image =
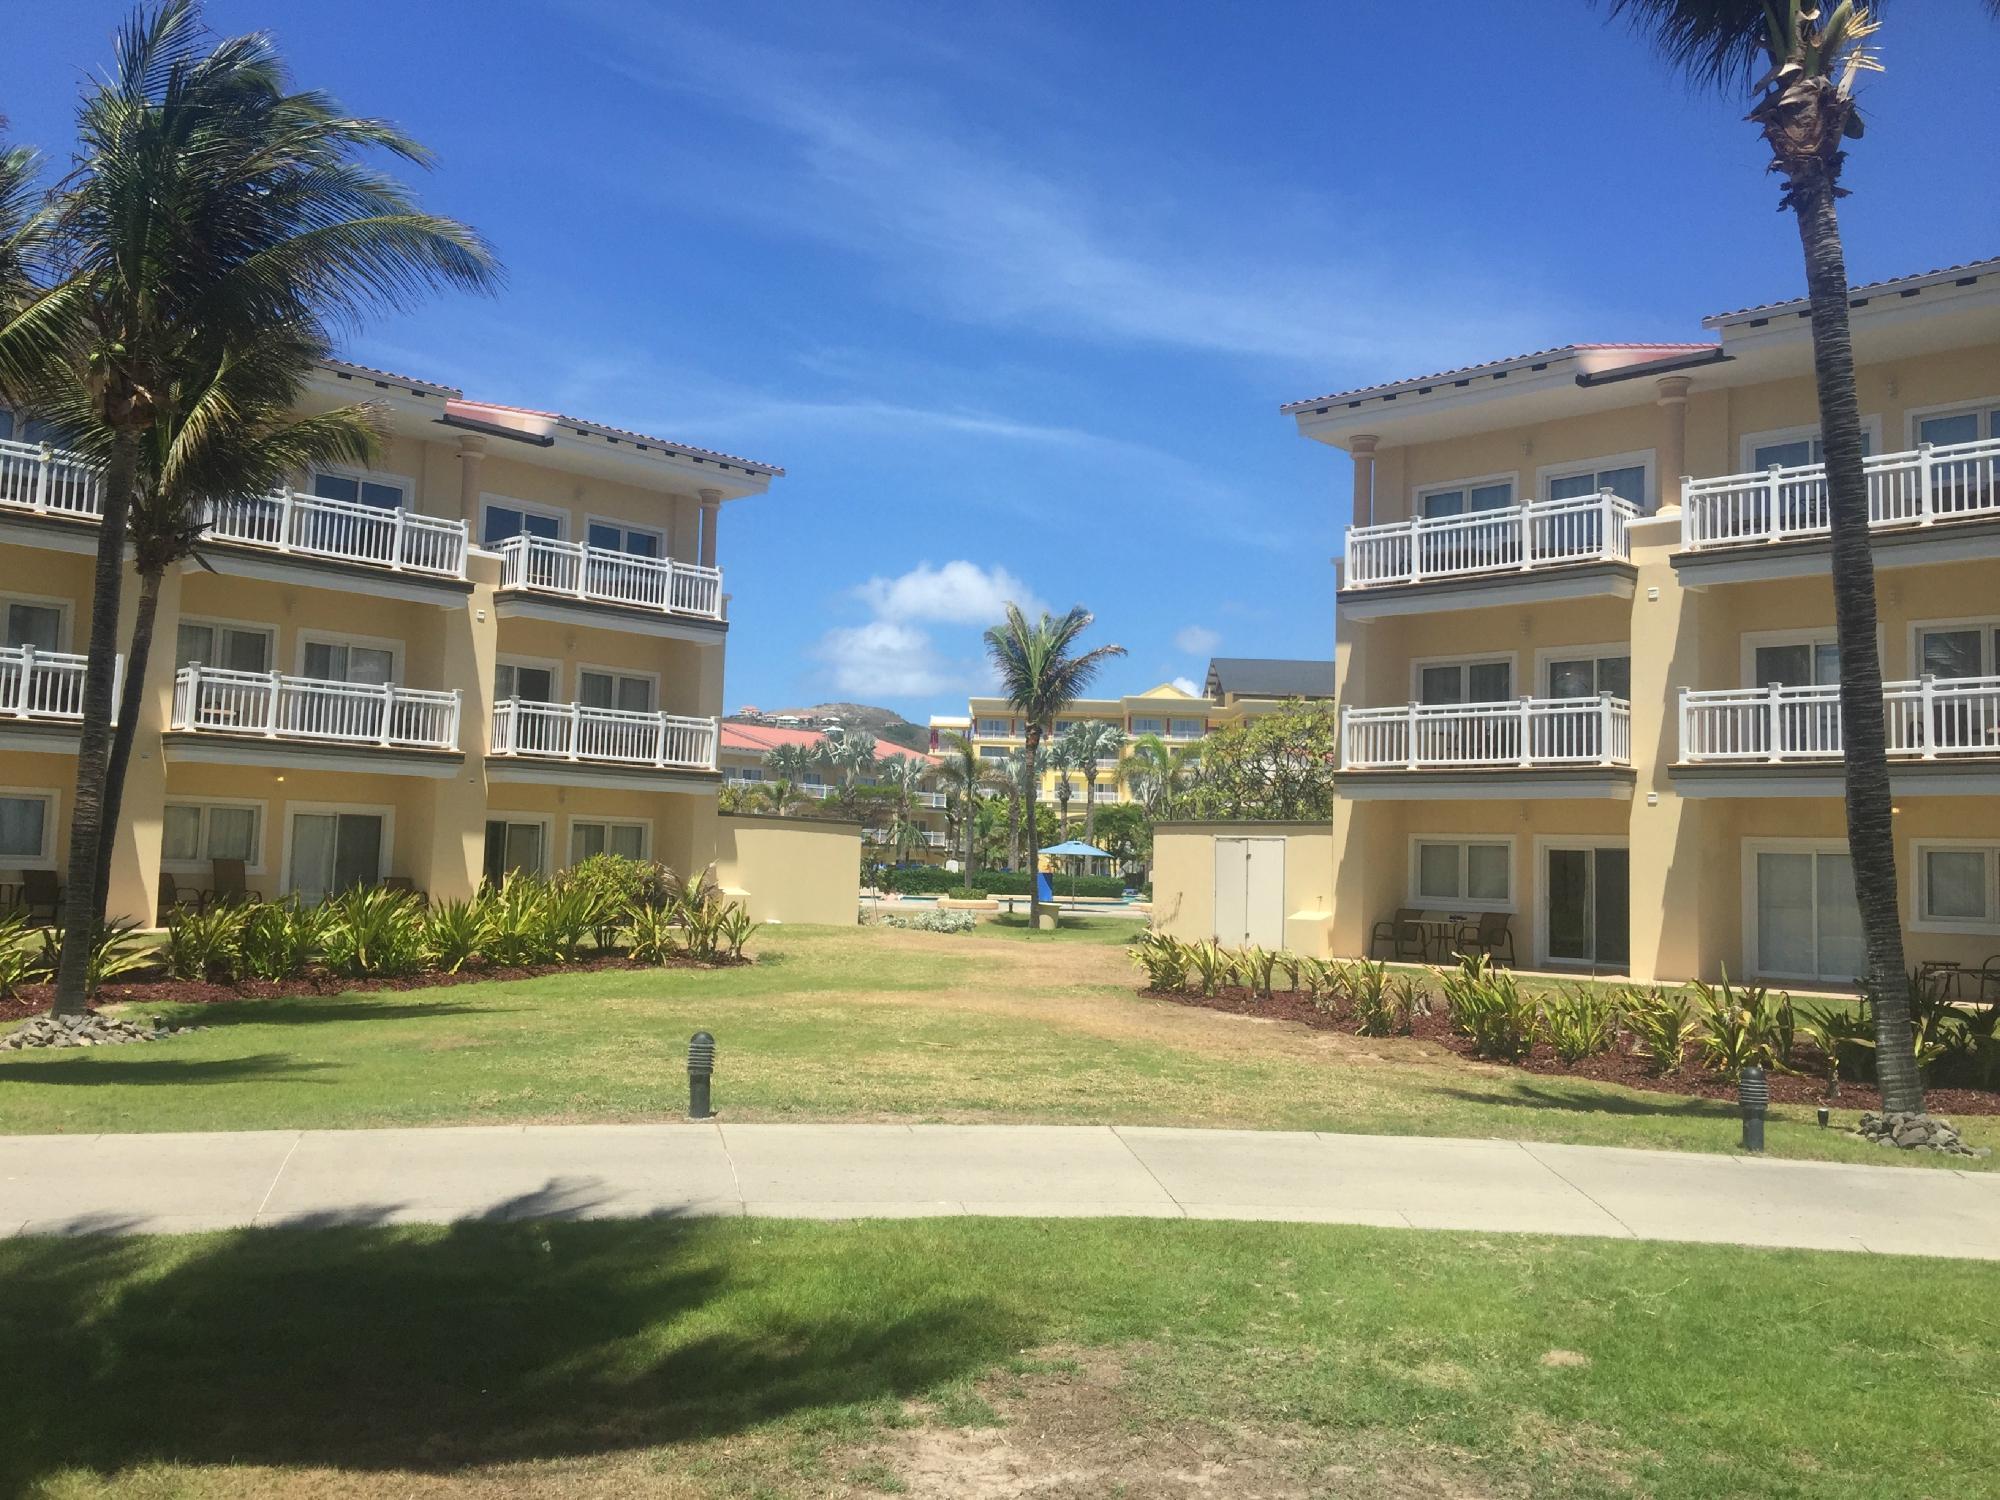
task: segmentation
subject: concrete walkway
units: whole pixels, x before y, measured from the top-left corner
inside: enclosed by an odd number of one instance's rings
[[[750,1215],[832,1218],[924,1215],[1141,1216],[1329,1222],[1416,1228],[1510,1231],[2000,1259],[2000,1174],[1770,1160],[1493,1141],[1153,1128],[742,1124],[705,1124],[0,1137],[0,1234],[185,1231],[251,1225],[436,1222],[481,1219]]]

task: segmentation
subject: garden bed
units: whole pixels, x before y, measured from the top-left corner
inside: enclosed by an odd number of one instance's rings
[[[1441,1008],[1413,1017],[1409,1031],[1395,1034],[1435,1044],[1471,1061],[1543,1075],[1578,1078],[1652,1092],[1735,1103],[1737,1092],[1735,1077],[1703,1070],[1691,1058],[1673,1073],[1656,1072],[1649,1059],[1631,1054],[1621,1045],[1570,1064],[1560,1060],[1546,1043],[1537,1043],[1529,1054],[1516,1061],[1478,1056],[1470,1039],[1453,1030]],[[1227,986],[1210,995],[1150,989],[1140,991],[1148,998],[1257,1018],[1297,1022],[1316,1029],[1360,1035],[1352,1009],[1344,1006],[1329,1010],[1296,992],[1279,990],[1266,999],[1244,986]],[[1771,1101],[1812,1107],[1823,1103],[1844,1110],[1880,1110],[1880,1092],[1871,1084],[1843,1081],[1834,1097],[1827,1096],[1825,1059],[1817,1049],[1802,1045],[1793,1051],[1790,1071],[1769,1074]],[[1934,1115],[2000,1116],[2000,1092],[1966,1088],[1926,1088],[1926,1106]]]

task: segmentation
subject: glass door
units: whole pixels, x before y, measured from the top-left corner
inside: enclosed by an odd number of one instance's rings
[[[1624,848],[1598,847],[1548,848],[1546,858],[1547,957],[1551,963],[1588,966],[1594,970],[1624,971],[1629,966],[1629,851]]]
[[[510,822],[496,819],[487,821],[485,833],[484,874],[488,882],[495,885],[502,883],[508,874],[516,872],[538,876],[544,871],[543,826],[537,822]]]
[[[1760,973],[1769,977],[1811,979],[1843,984],[1855,982],[1866,966],[1850,856],[1843,852],[1766,850],[1756,854],[1757,966]]]
[[[290,696],[289,721],[282,727],[299,732],[336,738],[376,739],[382,732],[385,703],[382,696],[303,690]],[[304,647],[304,677],[315,681],[378,688],[388,685],[394,677],[394,652],[340,641],[308,640]]]
[[[383,819],[375,814],[301,812],[293,814],[291,890],[310,903],[358,886],[372,886],[380,880],[382,871]]]
[[[1833,641],[1809,641],[1757,646],[1753,654],[1753,687],[1814,687],[1830,689],[1829,693],[1779,703],[1776,720],[1768,729],[1777,739],[1774,748],[1778,754],[1837,753],[1840,746],[1840,711],[1837,694],[1840,677],[1838,647]]]

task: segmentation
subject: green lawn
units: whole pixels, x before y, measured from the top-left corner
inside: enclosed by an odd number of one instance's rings
[[[1143,999],[1123,948],[1132,925],[1104,918],[1048,936],[1011,925],[962,936],[868,929],[764,929],[755,943],[761,961],[748,968],[587,973],[411,992],[166,1009],[209,1030],[161,1043],[96,1051],[0,1055],[0,1132],[95,1132],[666,1119],[685,1109],[685,1039],[704,1027],[719,1039],[716,1099],[725,1119],[902,1120],[1105,1122],[1420,1133],[1731,1151],[1740,1131],[1731,1106],[1474,1065],[1435,1047],[1402,1039],[1370,1040]],[[1804,1108],[1778,1109],[1769,1132],[1774,1154],[1871,1161],[1910,1160],[1817,1128]],[[1975,1144],[2000,1141],[1987,1120],[1964,1121]]]
[[[2000,1267],[1842,1255],[1326,1227],[1158,1222],[945,1220],[835,1225],[739,1221],[269,1230],[176,1239],[0,1240],[0,1366],[10,1371],[0,1493],[61,1497],[640,1495],[711,1497],[863,1495],[1187,1495],[1165,1476],[1207,1473],[1201,1494],[1903,1498],[1989,1494],[2000,1460],[1996,1370]],[[1045,1489],[978,1487],[996,1474],[1069,1476]]]

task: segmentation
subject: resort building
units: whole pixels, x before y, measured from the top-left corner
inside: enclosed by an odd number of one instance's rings
[[[1343,450],[1353,465],[1353,518],[1339,565],[1335,657],[1343,743],[1328,857],[1297,849],[1160,856],[1186,873],[1177,918],[1183,932],[1270,933],[1322,953],[1387,955],[1413,934],[1441,951],[1483,914],[1522,965],[1672,979],[1729,974],[1801,986],[1850,983],[1863,963],[1845,828],[1828,514],[1806,304],[1794,300],[1715,315],[1702,343],[1573,345],[1296,402],[1283,408],[1306,438]],[[2000,948],[2000,260],[1854,287],[1851,303],[1867,461],[1904,922],[1912,961],[1977,964]]]
[[[356,884],[395,883],[451,899],[511,870],[550,872],[602,850],[658,860],[684,872],[714,864],[733,890],[756,884],[718,810],[718,728],[729,620],[718,536],[724,507],[763,494],[780,468],[567,416],[471,400],[450,386],[336,362],[314,376],[308,405],[376,404],[390,429],[376,467],[300,473],[289,488],[253,502],[211,506],[200,559],[166,575],[111,872],[109,913],[151,924],[188,893],[220,889],[315,899]],[[92,473],[0,413],[0,880],[44,892],[64,874],[100,495]],[[851,919],[851,872],[825,905]],[[842,851],[824,834],[829,869],[857,853],[851,827]],[[752,914],[809,920],[796,898],[782,914],[760,898]],[[786,881],[819,857],[794,850],[784,855]],[[123,642],[138,590],[128,579]]]
[[[760,791],[781,778],[768,764],[772,752],[790,746],[817,756],[840,741],[839,732],[782,726],[772,718],[746,722],[739,716],[721,721],[719,757],[725,787],[736,790],[741,810],[753,811]],[[941,865],[951,857],[949,799],[933,780],[916,794],[911,820],[919,832],[902,856],[909,862]],[[838,798],[841,776],[830,764],[809,768],[791,783],[795,792],[815,802],[828,803]],[[864,822],[864,838],[878,858],[896,859],[892,829]],[[876,751],[879,763],[911,758],[934,763],[937,757],[888,742],[877,742]],[[860,785],[878,784],[877,776],[863,775]]]

